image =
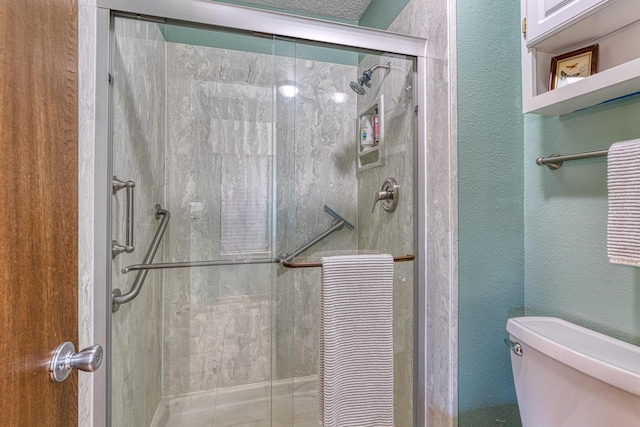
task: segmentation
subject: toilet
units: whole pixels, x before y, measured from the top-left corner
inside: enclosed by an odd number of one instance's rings
[[[504,342],[511,348],[511,361],[518,403],[523,427],[627,427],[640,426],[640,348],[560,319],[551,317],[519,317],[508,320],[506,328],[510,338]]]

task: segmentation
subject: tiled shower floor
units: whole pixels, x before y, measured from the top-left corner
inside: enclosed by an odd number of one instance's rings
[[[317,376],[274,382],[272,388],[270,383],[264,383],[233,387],[214,391],[167,397],[160,402],[151,427],[239,427],[243,426],[304,427],[318,426],[317,413]]]

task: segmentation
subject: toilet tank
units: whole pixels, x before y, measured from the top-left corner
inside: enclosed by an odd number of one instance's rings
[[[522,356],[511,352],[511,359],[516,391],[523,427],[625,427],[640,426],[640,347],[635,346],[559,319],[550,317],[521,317],[507,320],[507,328],[511,341],[521,344]]]

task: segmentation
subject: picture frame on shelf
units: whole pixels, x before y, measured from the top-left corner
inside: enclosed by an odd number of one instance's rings
[[[549,90],[553,90],[570,84],[583,79],[597,73],[598,44],[594,44],[586,47],[553,57],[551,60],[551,67],[549,79]]]

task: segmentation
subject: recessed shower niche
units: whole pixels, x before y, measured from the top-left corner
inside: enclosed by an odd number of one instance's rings
[[[356,122],[357,134],[357,151],[358,171],[364,170],[384,165],[384,101],[384,96],[380,95],[374,102],[369,104],[358,113]]]

